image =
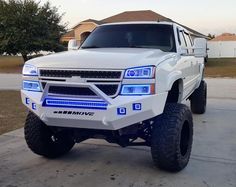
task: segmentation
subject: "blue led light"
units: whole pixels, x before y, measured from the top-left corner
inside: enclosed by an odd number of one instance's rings
[[[120,115],[126,115],[126,108],[122,107],[123,108],[117,108],[117,114]]]
[[[142,104],[140,103],[134,103],[133,105],[133,109],[134,111],[138,111],[142,110]]]
[[[151,93],[151,85],[123,85],[121,91],[121,95],[150,95]]]
[[[30,103],[30,99],[26,97],[25,100],[25,102],[28,106]]]
[[[43,103],[43,106],[52,107],[56,107],[73,108],[80,108],[93,109],[97,109],[106,110],[108,105],[106,102],[102,101],[94,101],[82,100],[78,100],[60,99],[56,99],[46,98]]]
[[[136,72],[133,70],[128,70],[127,73],[127,75],[131,77],[135,76]]]
[[[40,92],[41,90],[39,81],[23,81],[23,90],[31,91]]]
[[[36,104],[34,103],[32,103],[32,109],[35,110],[36,110]]]
[[[154,72],[155,68],[152,66],[145,66],[143,67],[138,67],[127,69],[125,72],[124,78],[143,78],[141,79],[145,78],[143,79],[148,78],[153,78],[154,76]]]

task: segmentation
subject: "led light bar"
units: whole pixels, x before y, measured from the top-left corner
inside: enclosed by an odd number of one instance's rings
[[[147,66],[143,67],[140,67],[127,69],[125,72],[124,78],[132,79],[135,78],[143,78],[141,79],[150,78],[154,78],[155,74],[155,67],[151,66]]]
[[[23,90],[38,92],[42,92],[41,91],[40,83],[37,81],[23,81],[23,86],[22,84]]]
[[[55,107],[72,108],[80,108],[91,109],[95,109],[106,110],[108,105],[106,102],[102,101],[97,101],[79,100],[61,99],[46,98],[43,103],[43,106],[50,107]]]
[[[121,95],[148,95],[153,94],[152,91],[153,93],[152,85],[148,84],[149,85],[123,85],[121,91]]]

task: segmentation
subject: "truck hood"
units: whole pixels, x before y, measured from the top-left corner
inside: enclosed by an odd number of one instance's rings
[[[37,58],[27,61],[27,64],[32,64],[39,68],[62,68],[75,69],[73,68],[80,69],[124,69],[132,67],[142,66],[149,65],[157,65],[163,61],[172,57],[176,53],[171,53],[163,52],[157,49],[151,49],[129,48],[102,48],[100,49],[83,49],[75,51],[70,51],[59,53],[53,54],[46,56]]]

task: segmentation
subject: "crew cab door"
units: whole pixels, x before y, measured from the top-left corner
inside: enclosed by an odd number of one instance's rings
[[[183,84],[184,89],[183,92],[183,98],[185,98],[189,96],[191,94],[195,87],[196,83],[195,78],[196,78],[196,74],[197,62],[195,56],[194,58],[193,48],[192,50],[193,45],[189,35],[186,31],[179,29],[177,29],[179,44],[181,48],[181,58],[179,63],[179,67],[182,72],[184,77]]]
[[[192,57],[191,60],[191,68],[190,72],[191,74],[191,78],[192,78],[195,83],[197,81],[194,81],[197,77],[198,79],[199,71],[199,64],[197,60],[197,58],[195,58],[194,53],[194,48],[193,50],[194,45],[192,41],[191,37],[189,33],[183,32],[184,33],[184,37],[186,41],[188,49],[188,55]]]

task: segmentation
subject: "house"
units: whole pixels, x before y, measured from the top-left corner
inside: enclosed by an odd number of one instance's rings
[[[75,39],[80,43],[85,39],[87,35],[99,25],[107,23],[123,22],[132,21],[159,21],[176,22],[169,18],[163,16],[157,13],[150,10],[145,10],[141,11],[128,11],[100,20],[88,19],[81,22],[72,28],[73,29],[61,37],[61,41],[68,41],[73,38],[74,39]],[[188,26],[181,25],[184,27],[189,30],[192,34],[193,37],[207,37],[202,34],[194,30],[187,27]]]
[[[208,57],[211,58],[235,58],[236,56],[236,36],[235,34],[227,33],[223,33],[225,34],[220,35],[213,39],[209,41],[208,42],[208,49],[209,47],[208,53]]]
[[[67,33],[62,36],[60,40],[62,41],[60,42],[68,42],[70,40],[75,38],[74,30],[73,29],[67,32]]]

